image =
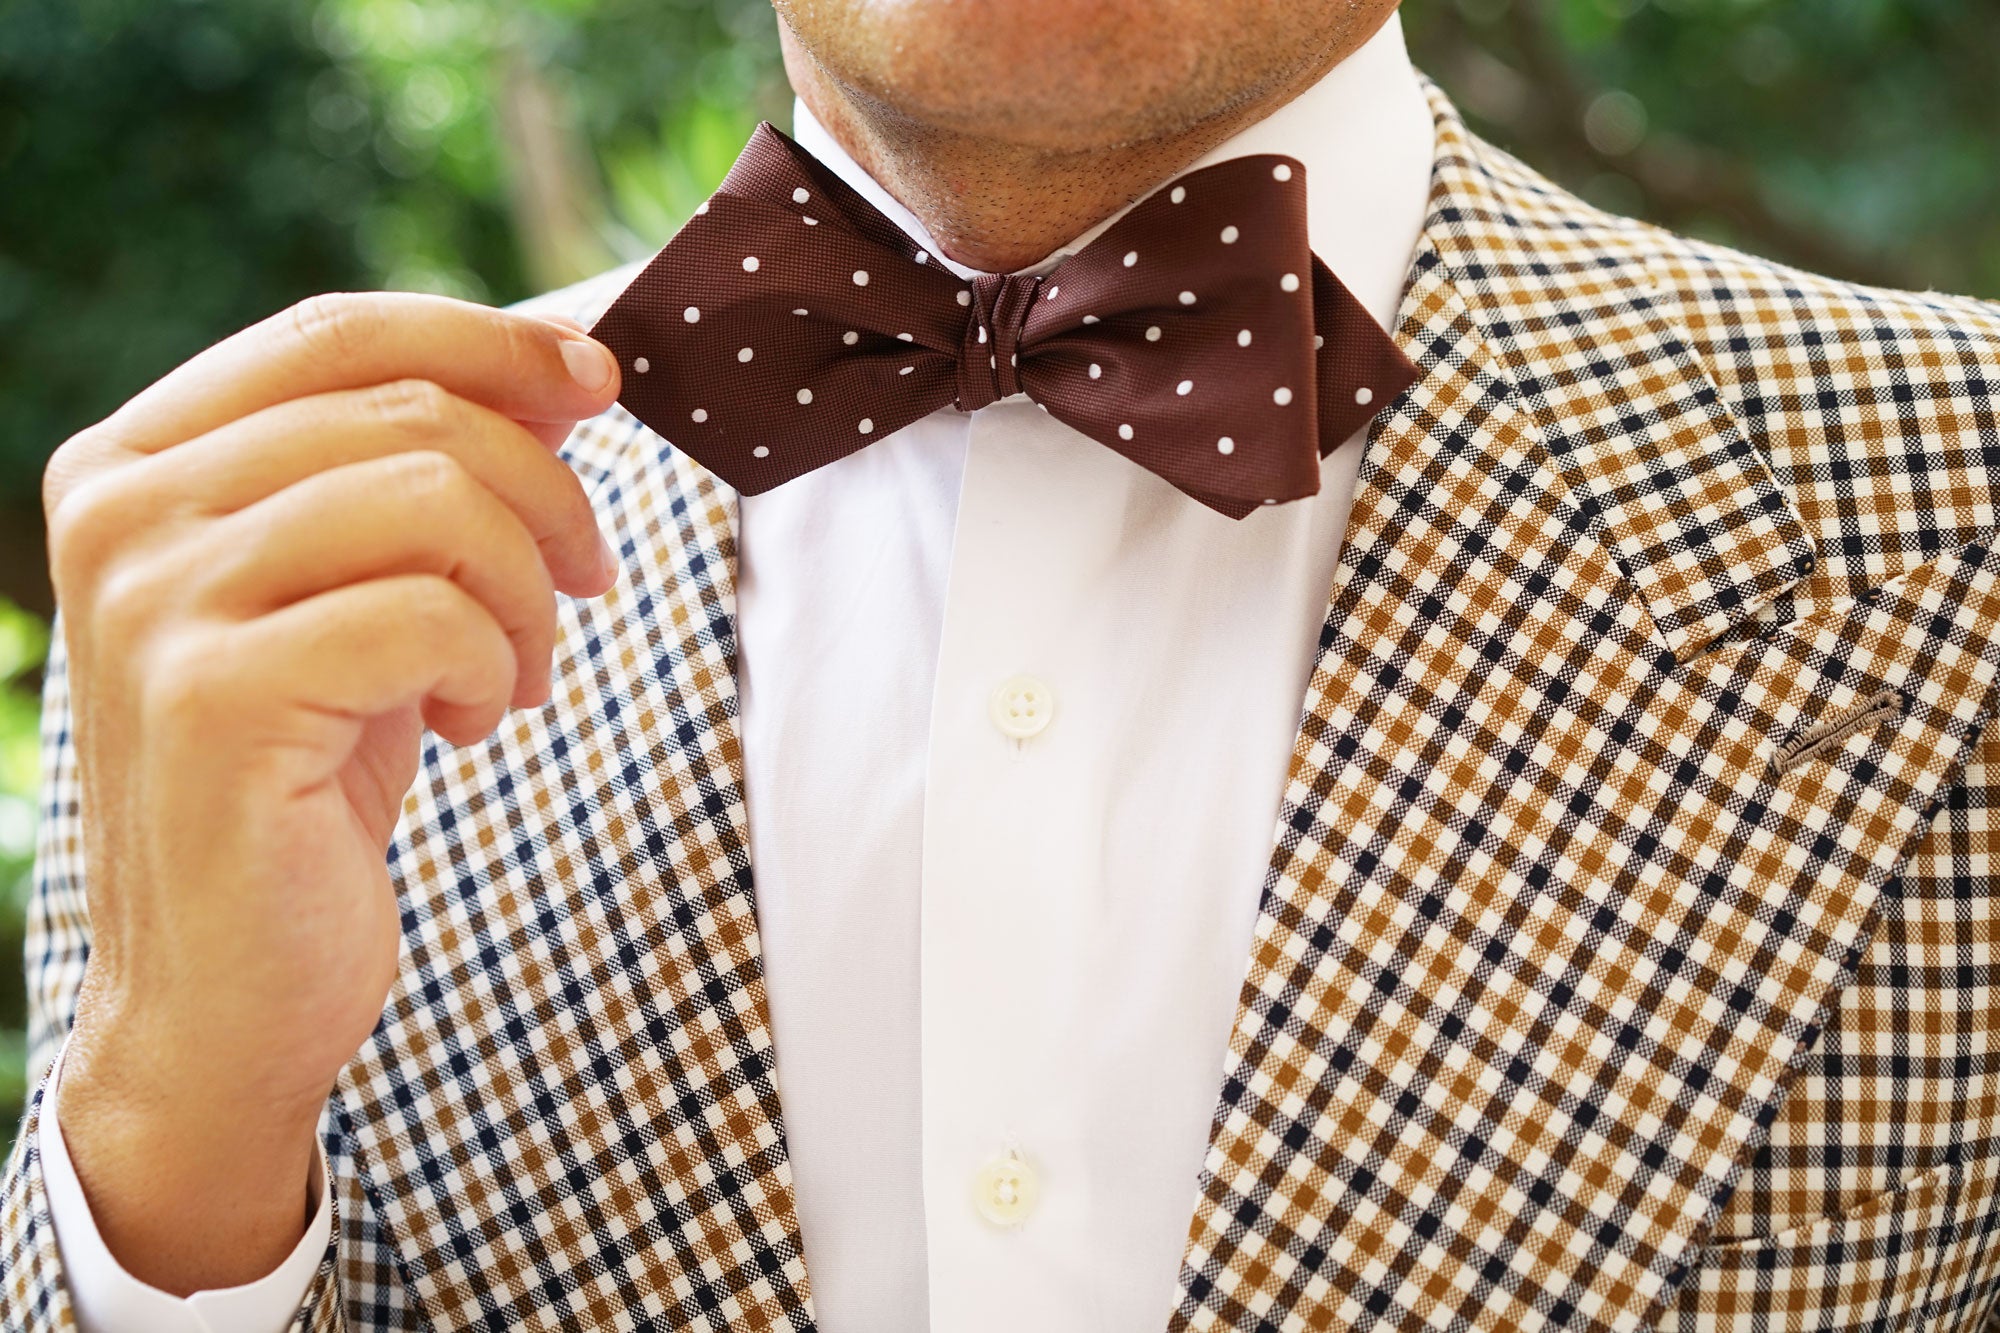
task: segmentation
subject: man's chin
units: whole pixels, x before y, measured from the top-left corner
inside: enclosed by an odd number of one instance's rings
[[[1312,25],[1327,26],[1323,3],[1273,6],[1241,0],[810,0],[776,0],[788,36],[878,124],[1011,144],[1036,153],[1087,153],[1184,134],[1288,81],[1314,48]]]

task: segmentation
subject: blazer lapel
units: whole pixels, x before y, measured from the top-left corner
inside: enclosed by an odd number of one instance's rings
[[[1888,587],[1754,637],[1747,630],[1811,563],[1806,530],[1643,285],[1650,230],[1591,212],[1466,134],[1440,96],[1437,187],[1395,334],[1426,374],[1375,423],[1307,697],[1171,1325],[1174,1329],[1639,1329],[1681,1278],[1873,929],[1876,898],[1915,844],[1995,697],[2000,561],[1982,544],[1949,554]]]
[[[1447,124],[1442,133],[1434,236],[1460,290],[1479,312],[1488,348],[1540,432],[1543,447],[1642,599],[1657,637],[1683,661],[1758,613],[1812,570],[1813,541],[1765,459],[1746,439],[1685,339],[1657,306],[1644,248],[1664,243],[1658,234],[1625,220],[1594,213],[1505,155],[1471,141],[1433,85],[1433,104]]]
[[[362,1184],[400,1249],[402,1280],[434,1329],[624,1327],[805,1331],[813,1323],[775,1081],[748,858],[734,671],[735,495],[617,411],[583,429],[569,448],[603,452],[597,510],[614,517],[626,571],[619,587],[601,600],[562,602],[559,679],[549,706],[518,714],[486,745],[457,751],[430,736],[389,860],[404,911],[404,966],[379,1030],[338,1086],[334,1111],[352,1136]]]

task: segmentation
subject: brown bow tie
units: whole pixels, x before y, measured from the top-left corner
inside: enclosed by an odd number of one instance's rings
[[[1303,165],[1275,154],[1236,158],[1183,176],[1140,202],[1088,246],[1042,275],[957,277],[794,141],[761,123],[720,188],[606,312],[592,332],[618,356],[625,372],[621,402],[639,419],[743,494],[756,494],[843,457],[949,404],[967,412],[1022,392],[1059,420],[1145,467],[1231,518],[1318,491],[1319,461],[1417,379],[1417,369],[1308,247]]]

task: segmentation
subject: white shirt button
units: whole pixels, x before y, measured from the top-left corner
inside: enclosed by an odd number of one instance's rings
[[[1001,683],[990,699],[990,715],[995,725],[1003,734],[1016,739],[1027,739],[1040,733],[1049,723],[1053,709],[1053,694],[1047,685],[1032,676],[1016,675]]]
[[[974,1182],[974,1201],[976,1209],[985,1220],[996,1226],[1011,1227],[1021,1224],[1032,1211],[1039,1194],[1039,1183],[1035,1172],[1017,1152],[1011,1150],[990,1160],[979,1169]]]

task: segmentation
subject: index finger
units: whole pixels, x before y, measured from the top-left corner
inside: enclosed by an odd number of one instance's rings
[[[619,370],[609,351],[583,333],[544,319],[443,297],[409,293],[363,293],[313,297],[217,343],[151,385],[101,423],[127,449],[150,454],[292,398],[420,378],[522,423],[570,423],[605,411],[619,392]]]

